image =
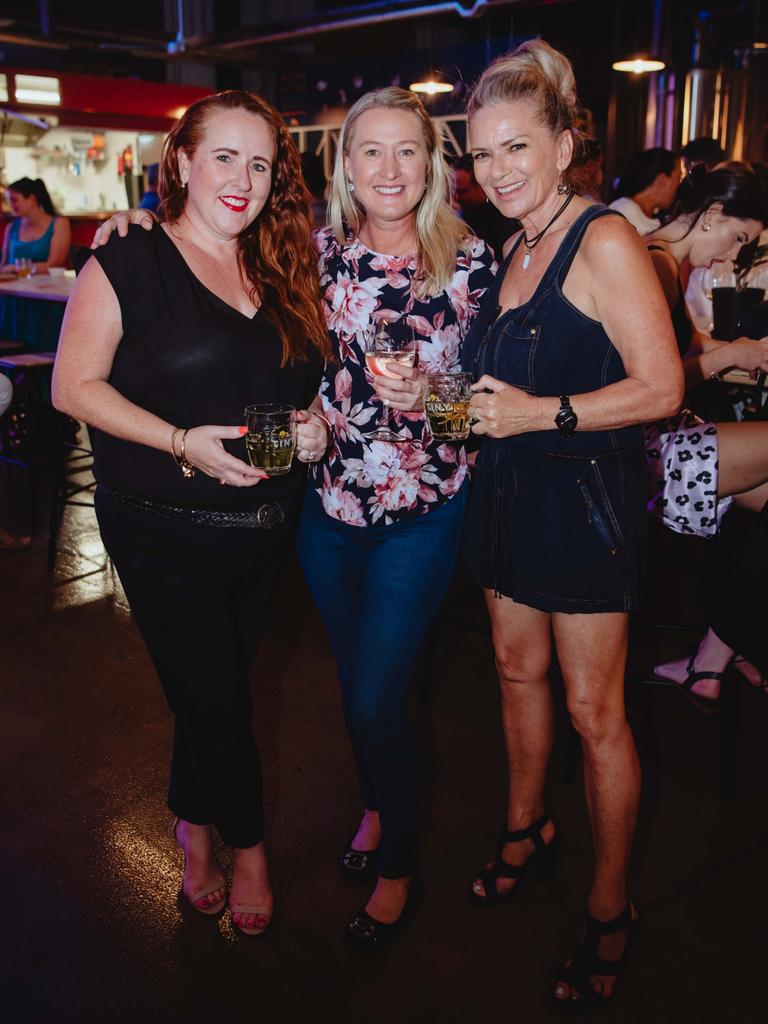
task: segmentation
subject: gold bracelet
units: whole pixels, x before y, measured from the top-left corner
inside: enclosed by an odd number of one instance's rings
[[[184,478],[189,479],[195,475],[197,469],[186,459],[185,452],[185,444],[186,438],[189,428],[185,428],[182,433],[180,448],[180,455],[176,454],[175,449],[172,444],[172,451],[174,459],[177,465],[181,470]]]
[[[178,463],[178,459],[175,448],[175,440],[178,433],[180,433],[182,428],[174,428],[171,435],[170,442],[170,450],[173,460]]]

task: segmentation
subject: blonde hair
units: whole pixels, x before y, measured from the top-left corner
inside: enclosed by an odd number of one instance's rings
[[[455,272],[457,253],[472,232],[454,212],[449,203],[449,171],[444,157],[441,137],[418,97],[409,91],[395,87],[387,87],[367,93],[352,106],[341,129],[329,197],[329,221],[337,240],[342,244],[348,242],[347,230],[356,236],[365,219],[365,210],[350,189],[343,161],[349,153],[355,126],[362,114],[373,109],[395,109],[413,113],[419,120],[428,156],[426,188],[416,212],[416,230],[418,242],[419,269],[418,278],[414,280],[414,290],[420,298],[439,294],[446,288]]]
[[[555,138],[565,131],[570,131],[574,139],[574,156],[571,167],[564,172],[563,177],[572,186],[576,183],[570,172],[573,166],[583,161],[581,134],[577,128],[579,113],[573,69],[568,58],[543,40],[537,39],[524,42],[513,51],[494,60],[483,73],[471,90],[467,106],[468,118],[484,107],[526,98],[535,104],[541,120]]]

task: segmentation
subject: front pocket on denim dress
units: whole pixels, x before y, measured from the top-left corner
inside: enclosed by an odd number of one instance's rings
[[[493,376],[529,393],[535,393],[535,358],[541,330],[540,325],[532,325],[528,327],[522,327],[517,323],[511,322],[503,328],[496,340],[493,356]]]

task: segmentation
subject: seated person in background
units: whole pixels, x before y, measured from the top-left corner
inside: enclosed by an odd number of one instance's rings
[[[147,167],[146,175],[147,189],[144,193],[139,204],[139,208],[156,212],[160,202],[160,197],[158,192],[159,170],[159,163],[153,163]]]
[[[729,343],[710,338],[694,330],[686,308],[680,276],[683,265],[695,267],[736,259],[742,246],[753,241],[768,223],[768,193],[754,174],[724,170],[708,173],[700,166],[683,181],[671,220],[645,241],[668,302],[688,389],[735,366],[752,373],[768,373],[768,337],[754,340],[744,337]],[[679,416],[646,427],[646,450],[653,489],[649,509],[675,532],[703,537],[713,536],[732,501],[757,513],[768,500],[768,422],[705,422],[685,408]]]
[[[11,184],[7,191],[8,200],[15,218],[7,229],[3,242],[1,263],[4,270],[15,270],[15,260],[23,257],[32,261],[37,273],[45,273],[50,265],[56,267],[66,265],[71,236],[69,221],[57,215],[43,179],[33,179],[24,177]]]
[[[40,179],[21,178],[8,187],[8,199],[15,217],[5,233],[0,261],[4,270],[15,270],[15,260],[23,258],[31,260],[36,274],[45,274],[49,268],[66,266],[71,239],[70,222],[57,214],[44,182]],[[51,351],[56,348],[64,312],[64,304],[59,302],[42,302],[38,299],[3,295],[0,299],[0,337],[21,341],[30,349],[38,352]]]
[[[658,214],[672,206],[681,178],[680,158],[677,154],[662,148],[653,148],[633,154],[623,166],[616,189],[616,196],[608,207],[619,211],[643,236],[658,229],[661,224]]]
[[[727,154],[716,140],[710,137],[700,137],[687,143],[682,149],[681,153],[686,174],[689,174],[694,166],[703,165],[708,172],[727,160]]]
[[[454,204],[462,218],[472,230],[475,235],[485,241],[492,250],[497,260],[501,260],[504,243],[510,235],[519,229],[518,222],[507,218],[494,206],[488,202],[485,192],[478,184],[474,174],[473,159],[470,154],[466,154],[452,161],[453,194]]]

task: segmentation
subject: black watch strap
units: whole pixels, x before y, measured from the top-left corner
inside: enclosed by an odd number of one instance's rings
[[[559,432],[561,437],[566,438],[571,436],[575,433],[578,422],[578,417],[571,405],[569,396],[564,395],[560,397],[560,407],[555,417],[555,424]]]

